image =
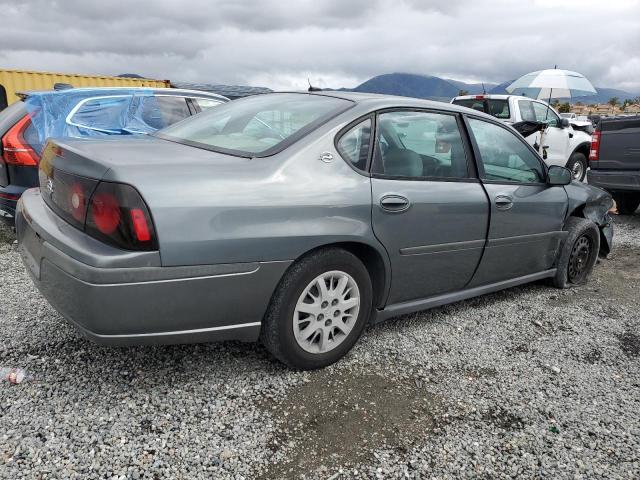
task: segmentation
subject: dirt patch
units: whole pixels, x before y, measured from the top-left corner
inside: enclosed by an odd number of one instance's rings
[[[377,374],[364,374],[321,371],[311,374],[311,380],[288,394],[287,398],[281,402],[264,402],[261,406],[267,409],[281,421],[281,434],[272,441],[272,450],[286,448],[288,461],[271,467],[268,471],[263,473],[262,478],[304,478],[305,474],[313,476],[313,472],[331,472],[334,465],[349,466],[367,460],[373,450],[384,446],[407,449],[417,440],[423,438],[438,425],[443,404],[439,398],[425,389],[420,382],[410,379],[391,378]]]
[[[631,332],[626,332],[618,336],[621,348],[626,355],[630,357],[636,357],[640,355],[640,336],[637,335]]]
[[[627,246],[615,247],[611,258],[599,260],[595,267],[591,278],[587,284],[570,290],[562,294],[552,293],[547,300],[547,305],[554,306],[581,303],[586,299],[600,299],[605,307],[605,314],[615,316],[619,315],[616,309],[617,305],[637,305],[637,290],[640,283],[640,250]],[[611,306],[612,298],[616,299],[616,306]]]
[[[487,422],[493,424],[502,429],[507,430],[518,430],[523,428],[525,424],[524,420],[520,417],[507,411],[500,407],[492,407],[483,415],[483,419]]]
[[[15,233],[11,229],[8,225],[7,225],[0,219],[0,243],[4,243],[9,244],[13,243],[16,239]]]

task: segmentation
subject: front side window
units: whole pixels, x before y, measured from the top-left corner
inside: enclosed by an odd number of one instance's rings
[[[350,129],[340,137],[337,143],[338,152],[352,165],[359,170],[366,170],[370,145],[371,133],[371,119],[366,119]]]
[[[423,178],[468,178],[468,169],[464,146],[455,115],[413,111],[395,111],[380,114],[378,118],[378,134],[373,172],[384,176]]]
[[[532,102],[532,103],[536,118],[536,121],[543,123],[553,127],[557,127],[559,123],[559,119],[558,117],[551,108],[544,104],[536,102]]]
[[[545,172],[539,160],[523,141],[518,138],[514,132],[500,126],[484,121],[476,119],[469,119],[469,123],[481,157],[484,173],[482,178],[486,180],[500,182],[535,183],[543,183],[545,179]]]
[[[352,106],[353,102],[344,99],[321,95],[299,94],[283,94],[258,95],[226,103],[162,130],[157,135],[168,140],[241,156],[268,155],[280,150],[303,136],[330,118]]]

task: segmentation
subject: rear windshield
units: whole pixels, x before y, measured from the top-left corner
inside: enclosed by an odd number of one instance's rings
[[[509,104],[507,99],[477,99],[471,98],[469,99],[457,99],[453,101],[454,104],[480,111],[488,114],[500,119],[510,119],[510,113]]]
[[[258,95],[230,102],[202,113],[157,132],[157,136],[169,140],[194,146],[245,157],[262,156],[273,154],[291,144],[322,123],[353,105],[352,101],[327,96],[291,93],[293,94],[278,94]]]

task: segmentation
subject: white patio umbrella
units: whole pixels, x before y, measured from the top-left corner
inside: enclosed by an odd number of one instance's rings
[[[593,95],[597,93],[591,82],[580,73],[566,70],[554,69],[548,69],[529,73],[517,79],[506,88],[507,92],[527,96],[531,98],[543,99],[560,98],[569,98]]]
[[[592,84],[581,73],[553,68],[529,73],[517,79],[506,88],[507,92],[519,95],[524,95],[530,98],[546,99],[549,105],[552,98],[568,98],[593,95],[597,93]],[[546,128],[540,132],[540,141],[538,144],[538,150],[545,160],[547,157],[544,142],[547,129]],[[547,117],[549,112],[550,106],[547,104]]]

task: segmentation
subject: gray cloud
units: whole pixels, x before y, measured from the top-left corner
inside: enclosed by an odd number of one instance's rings
[[[0,7],[4,13],[0,65],[10,68],[110,74],[134,72],[152,77],[211,82],[257,84],[280,88],[304,88],[307,78],[322,86],[353,86],[376,74],[398,71],[438,75],[456,79],[499,82],[531,71],[557,66],[585,73],[595,84],[640,92],[640,1],[627,0],[559,2],[552,0],[488,0],[481,2],[470,0],[427,1],[411,0],[264,0],[260,2],[244,0],[192,0],[186,3],[174,0],[89,2],[85,0],[0,0]]]

